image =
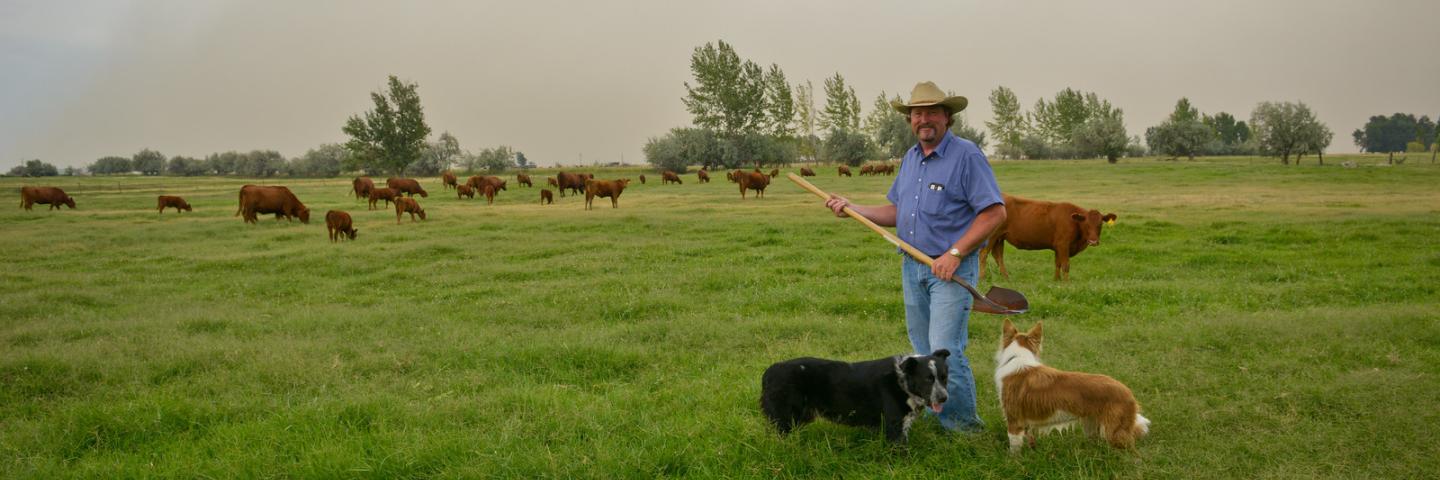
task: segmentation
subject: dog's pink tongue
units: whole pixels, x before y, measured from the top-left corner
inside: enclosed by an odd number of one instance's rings
[[[933,403],[932,402],[931,407],[934,413],[940,413],[942,409],[942,407],[940,403]]]

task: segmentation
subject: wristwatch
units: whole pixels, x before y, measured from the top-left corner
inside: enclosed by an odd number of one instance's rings
[[[957,248],[951,248],[947,253],[958,258],[961,257],[960,250]]]

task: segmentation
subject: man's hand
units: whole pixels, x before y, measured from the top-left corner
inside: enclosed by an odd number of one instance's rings
[[[933,259],[932,268],[932,274],[937,278],[943,281],[951,281],[955,272],[960,264],[960,258],[945,253]]]
[[[831,198],[826,201],[825,205],[833,211],[837,217],[848,217],[849,215],[844,212],[844,208],[851,206],[850,201],[846,198],[834,195],[831,195]]]

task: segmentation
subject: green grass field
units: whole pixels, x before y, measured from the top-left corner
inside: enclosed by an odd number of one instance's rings
[[[1000,317],[973,316],[970,347],[985,434],[947,436],[932,418],[917,423],[908,448],[891,448],[874,432],[819,421],[782,440],[769,429],[757,406],[761,371],[776,361],[804,355],[861,361],[907,352],[897,257],[890,245],[852,221],[831,216],[814,196],[780,178],[761,200],[745,199],[721,176],[712,184],[634,183],[614,210],[601,198],[589,212],[575,196],[539,206],[537,190],[512,186],[493,205],[457,198],[426,178],[428,221],[396,225],[394,210],[372,211],[347,196],[348,180],[129,178],[66,178],[41,181],[72,191],[78,210],[18,210],[18,178],[0,179],[10,206],[0,210],[0,476],[16,478],[99,477],[494,477],[1312,478],[1411,478],[1432,476],[1440,462],[1440,166],[1418,161],[1387,168],[1380,157],[1328,157],[1326,165],[1282,166],[1270,159],[996,162],[996,175],[1007,194],[1075,203],[1120,215],[1096,246],[1073,259],[1070,283],[1052,282],[1051,252],[1009,251],[1010,280],[988,279],[1028,295],[1033,311],[1014,319],[1021,328],[1045,321],[1045,362],[1058,368],[1108,374],[1131,386],[1154,426],[1135,454],[1114,451],[1073,431],[1047,437],[1018,457],[1008,455],[992,377]],[[310,226],[264,218],[255,226],[234,217],[237,188],[244,183],[288,184],[314,212]],[[862,203],[881,203],[892,177],[838,178],[825,166],[813,183]],[[361,231],[355,242],[330,244],[322,220],[327,209],[348,210]],[[157,194],[185,195],[195,212],[155,214]],[[586,169],[608,179],[640,172]],[[1360,168],[1330,166],[1355,159]]]

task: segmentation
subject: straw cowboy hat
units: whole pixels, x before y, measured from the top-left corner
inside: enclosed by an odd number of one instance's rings
[[[963,96],[947,96],[935,83],[927,81],[917,84],[912,91],[909,103],[902,104],[897,101],[892,100],[891,105],[897,112],[908,115],[911,107],[940,105],[949,109],[951,114],[964,110],[968,104],[968,99]]]

